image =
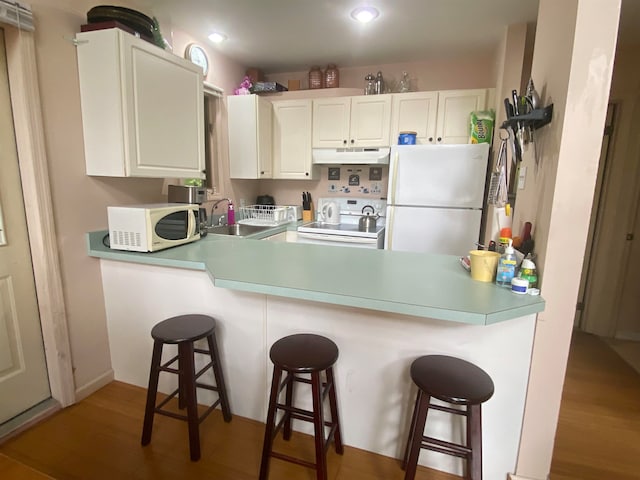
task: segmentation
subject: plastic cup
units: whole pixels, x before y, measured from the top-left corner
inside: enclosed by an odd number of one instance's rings
[[[501,255],[497,252],[482,250],[473,250],[469,252],[470,257],[471,277],[472,279],[483,282],[494,282],[498,261]]]

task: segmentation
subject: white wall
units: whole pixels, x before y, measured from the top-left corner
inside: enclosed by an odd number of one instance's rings
[[[527,401],[518,463],[516,473],[525,478],[545,480],[549,472],[566,366],[595,181],[614,58],[620,0],[578,0],[559,2],[552,0],[540,0],[532,74],[545,104],[554,103],[553,122],[539,131],[538,139],[540,162],[537,176],[528,180],[527,188],[517,194],[516,219],[530,219],[535,225],[535,235],[543,297],[546,301],[545,311],[538,316]],[[532,170],[533,158],[525,159]]]
[[[86,12],[96,3],[84,0],[55,1],[51,0],[33,0],[32,5],[36,28],[36,55],[53,207],[58,241],[76,389],[80,397],[88,393],[110,379],[111,371],[99,262],[87,256],[85,232],[106,229],[106,205],[115,204],[154,202],[166,200],[162,179],[142,179],[87,177],[85,172],[79,89],[75,47],[70,40],[86,21]],[[214,74],[214,80],[224,87],[231,87],[242,68],[228,61],[214,57],[224,68]],[[187,40],[177,36],[176,45],[183,52],[186,45],[177,45]],[[134,1],[124,4],[136,9]]]

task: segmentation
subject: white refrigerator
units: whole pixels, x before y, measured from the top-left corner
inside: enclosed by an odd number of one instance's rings
[[[405,145],[391,147],[385,240],[385,248],[392,250],[458,255],[467,255],[469,251],[476,248],[475,244],[479,239],[487,173],[489,144],[470,144],[466,145]]]

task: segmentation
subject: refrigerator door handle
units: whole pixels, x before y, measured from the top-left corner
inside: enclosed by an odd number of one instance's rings
[[[389,194],[389,202],[387,203],[395,204],[396,191],[397,183],[397,179],[399,167],[399,154],[396,150],[391,166],[392,170],[391,175],[391,188]]]
[[[388,219],[386,228],[385,237],[388,240],[387,243],[386,249],[392,250],[393,238],[393,229],[395,212],[395,208],[387,208],[387,217]]]

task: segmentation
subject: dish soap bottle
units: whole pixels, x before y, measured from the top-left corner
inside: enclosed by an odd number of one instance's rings
[[[227,220],[227,224],[230,225],[234,225],[235,223],[235,213],[233,204],[231,200],[228,201]]]
[[[500,258],[498,262],[496,276],[496,285],[504,287],[511,288],[511,281],[515,275],[517,261],[511,239],[509,239],[508,244],[503,255]]]

